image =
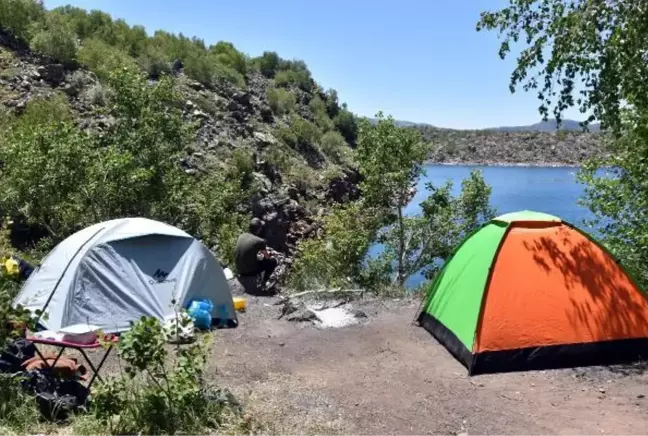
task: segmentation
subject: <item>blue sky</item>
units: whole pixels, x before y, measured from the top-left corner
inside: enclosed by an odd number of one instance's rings
[[[352,111],[360,115],[371,116],[380,110],[399,119],[455,128],[479,128],[506,125],[531,124],[539,120],[535,95],[519,91],[511,95],[508,88],[510,73],[514,66],[514,59],[501,60],[497,55],[499,44],[495,33],[476,32],[475,27],[480,11],[498,8],[506,4],[506,0],[403,0],[398,1],[364,0],[227,0],[44,0],[48,9],[69,3],[87,9],[100,9],[131,24],[143,24],[150,34],[157,29],[203,38],[207,44],[223,40],[232,42],[240,51],[256,56],[267,50],[277,51],[282,57],[302,59],[307,63],[316,81],[326,88],[336,88],[341,101],[346,101]],[[566,113],[569,118],[580,119],[577,110]]]

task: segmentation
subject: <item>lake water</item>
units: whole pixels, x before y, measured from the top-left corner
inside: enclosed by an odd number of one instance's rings
[[[590,217],[588,209],[578,205],[577,201],[583,194],[584,186],[576,181],[577,168],[569,167],[520,167],[428,165],[425,168],[426,175],[419,182],[416,196],[406,210],[406,214],[416,214],[420,209],[418,204],[428,196],[424,186],[430,182],[437,186],[441,185],[449,179],[454,183],[453,194],[458,195],[461,191],[461,181],[469,175],[471,171],[478,169],[482,171],[485,180],[492,188],[491,203],[497,210],[498,215],[527,209],[551,214],[559,217],[575,225],[580,225],[583,220]]]
[[[527,209],[554,215],[577,226],[591,217],[589,210],[576,203],[583,193],[585,187],[576,181],[577,168],[569,167],[523,167],[511,166],[427,165],[425,169],[426,173],[419,182],[416,195],[406,210],[407,215],[417,214],[420,210],[419,204],[428,196],[424,185],[430,182],[437,186],[444,184],[448,180],[454,181],[453,194],[458,195],[461,191],[461,181],[468,176],[473,169],[481,169],[485,180],[492,188],[491,205],[496,208],[497,215]],[[423,282],[424,278],[419,275],[410,278],[407,283],[408,287],[414,287]],[[374,246],[370,251],[370,256],[380,251],[380,246]]]

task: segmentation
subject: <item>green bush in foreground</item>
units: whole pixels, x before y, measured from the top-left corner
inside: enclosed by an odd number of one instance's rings
[[[219,399],[213,387],[207,385],[203,377],[203,369],[206,362],[209,336],[202,336],[198,342],[188,346],[175,347],[173,355],[169,356],[164,333],[160,322],[153,318],[142,318],[126,333],[121,336],[118,348],[120,357],[125,363],[124,373],[119,377],[107,379],[105,383],[98,384],[92,398],[92,412],[97,419],[109,428],[111,434],[150,434],[199,433],[220,427],[225,413],[241,414],[233,397],[226,398],[230,402]]]

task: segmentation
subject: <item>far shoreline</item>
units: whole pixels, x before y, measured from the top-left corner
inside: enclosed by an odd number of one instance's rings
[[[469,162],[442,162],[427,160],[424,161],[424,165],[453,166],[472,166],[495,167],[518,167],[541,168],[579,168],[581,165],[571,163],[553,162],[498,162],[494,161],[476,162],[471,161]]]

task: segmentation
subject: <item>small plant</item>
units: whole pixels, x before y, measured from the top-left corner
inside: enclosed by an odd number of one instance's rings
[[[324,134],[321,139],[321,150],[335,163],[339,164],[347,162],[351,150],[348,146],[343,136],[339,133],[335,131],[329,131]]]
[[[218,398],[219,391],[207,386],[203,378],[203,369],[206,362],[209,336],[203,336],[202,340],[188,346],[176,346],[171,356],[165,343],[165,331],[157,319],[142,317],[127,333],[123,334],[118,345],[119,355],[126,365],[122,376],[106,380],[95,389],[91,405],[94,416],[106,426],[112,434],[166,434],[198,432],[219,428],[228,414],[237,416],[241,412],[239,406],[231,396]]]
[[[267,97],[269,105],[275,114],[280,115],[286,114],[292,112],[296,106],[296,100],[295,96],[291,91],[281,88],[269,87],[267,90]]]

